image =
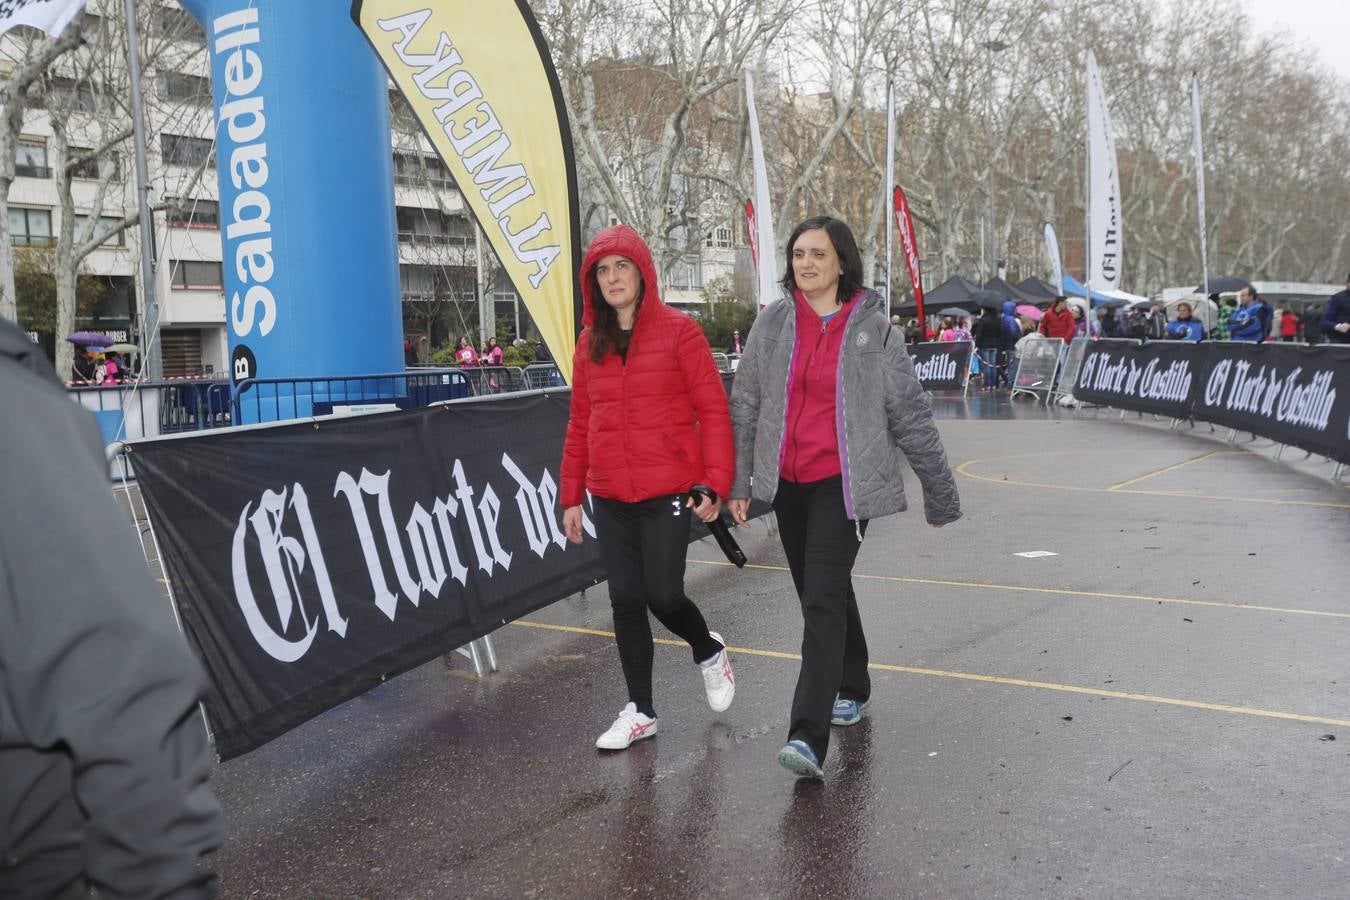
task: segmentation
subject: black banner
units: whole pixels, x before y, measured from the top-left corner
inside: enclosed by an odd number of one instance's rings
[[[1188,418],[1208,367],[1207,353],[1199,345],[1177,341],[1156,341],[1145,344],[1126,339],[1103,339],[1088,343],[1073,393],[1077,398],[1099,404],[1179,418]]]
[[[1144,344],[1118,339],[1094,341],[1089,344],[1073,391],[1076,398],[1121,408],[1180,418],[1190,417],[1246,431],[1340,461],[1350,463],[1350,346],[1273,343],[1154,341]]]
[[[1220,342],[1208,345],[1211,357],[1203,383],[1198,387],[1194,417],[1259,435],[1350,464],[1350,346]]]
[[[910,345],[908,349],[917,375],[925,390],[965,390],[969,375],[973,345],[970,341],[948,341],[944,342],[926,342]]]
[[[133,445],[131,454],[183,625],[214,683],[206,707],[221,759],[245,753],[323,711],[504,623],[595,583],[603,577],[589,516],[584,520],[589,539],[574,547],[562,536],[557,477],[570,394],[564,392],[452,404],[415,411],[234,431]]]

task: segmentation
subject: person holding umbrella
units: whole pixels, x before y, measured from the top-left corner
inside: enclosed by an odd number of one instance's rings
[[[802,662],[779,764],[800,776],[822,778],[832,725],[849,726],[859,723],[871,697],[867,644],[850,574],[870,520],[906,509],[897,450],[903,452],[921,482],[927,523],[938,528],[961,517],[959,498],[928,400],[899,333],[889,325],[882,297],[863,287],[863,265],[852,231],[839,219],[820,215],[801,222],[787,239],[784,295],[759,313],[735,378],[731,401],[736,450],[735,480],[729,505],[736,524],[746,525],[751,497],[772,503],[803,617]]]

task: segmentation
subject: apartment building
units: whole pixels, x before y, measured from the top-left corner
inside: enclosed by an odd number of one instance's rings
[[[142,69],[148,124],[147,140],[155,248],[155,274],[164,374],[169,377],[225,373],[228,351],[214,134],[215,126],[205,32],[178,4],[166,2],[149,7],[140,26],[149,49]],[[485,243],[480,248],[473,220],[458,189],[391,86],[393,164],[404,329],[422,353],[464,333],[479,340],[478,286],[493,306],[488,326],[505,339],[538,337],[526,309]],[[16,177],[9,196],[11,240],[16,249],[54,247],[62,215],[55,169],[58,164],[52,116],[60,115],[69,137],[71,157],[93,145],[115,125],[127,127],[126,97],[108,98],[105,93],[128,90],[123,65],[120,84],[104,84],[73,69],[64,76],[60,59],[42,89],[31,91],[16,155]],[[135,287],[140,271],[140,227],[124,223],[136,208],[135,165],[128,139],[117,150],[76,170],[70,192],[76,218],[82,222],[97,210],[100,219],[93,236],[107,231],[107,239],[83,259],[79,272],[105,281],[106,295],[88,315],[77,316],[76,329],[100,331],[117,340],[134,340],[141,321]],[[91,2],[85,22],[87,42],[124,42],[120,26],[121,2]],[[10,71],[20,54],[13,34],[0,41],[0,74]],[[107,46],[104,53],[125,59],[120,46]],[[38,335],[48,348],[63,335]]]

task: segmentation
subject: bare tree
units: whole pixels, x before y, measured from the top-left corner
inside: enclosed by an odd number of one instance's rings
[[[57,58],[79,46],[82,41],[82,22],[77,16],[56,39],[43,35],[35,40],[29,35],[20,37],[20,57],[0,88],[0,102],[3,106],[4,123],[0,130],[0,316],[15,321],[17,314],[14,283],[13,239],[10,232],[8,199],[15,175],[17,139],[24,126],[25,96],[32,85]]]

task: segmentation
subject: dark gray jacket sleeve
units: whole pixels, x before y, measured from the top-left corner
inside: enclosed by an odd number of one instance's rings
[[[933,525],[945,524],[961,518],[960,501],[953,474],[933,418],[930,399],[917,377],[901,333],[891,325],[885,345],[886,388],[885,399],[887,418],[893,440],[904,454],[920,481],[923,490],[926,520]]]
[[[70,756],[75,799],[84,815],[83,851],[85,875],[103,897],[213,896],[215,876],[199,863],[203,854],[222,844],[224,817],[207,783],[212,758],[197,703],[206,688],[205,676],[179,632],[165,596],[153,582],[128,518],[113,498],[98,434],[91,417],[52,386],[22,376],[8,379],[0,444],[0,482],[5,514],[0,517],[0,686],[25,744]]]

